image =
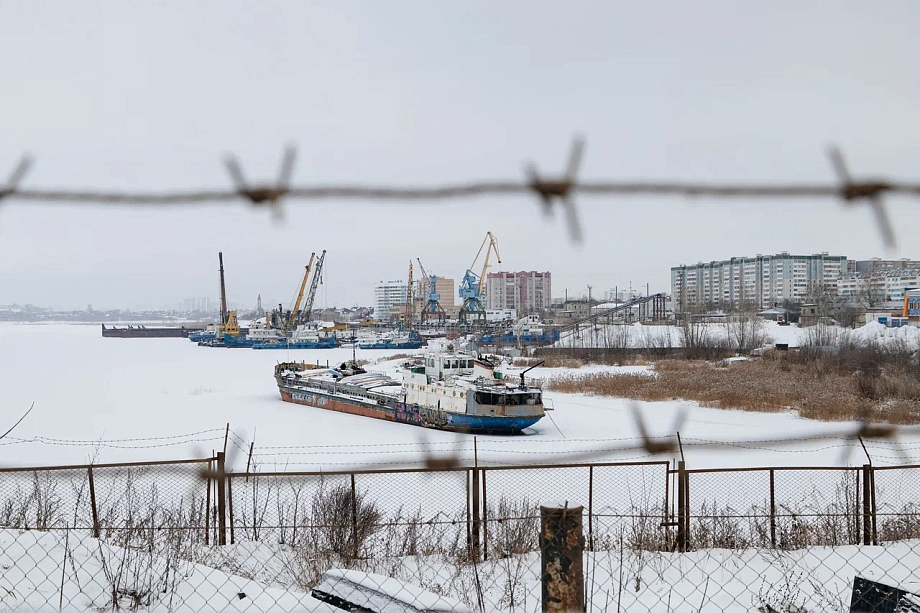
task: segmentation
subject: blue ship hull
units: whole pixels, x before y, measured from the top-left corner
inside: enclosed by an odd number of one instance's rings
[[[225,333],[224,338],[224,346],[228,348],[252,348],[255,344],[253,340],[241,337],[235,337]]]
[[[365,400],[344,394],[338,394],[313,388],[290,385],[279,379],[278,386],[283,401],[339,412],[429,428],[475,434],[514,435],[538,422],[543,416],[519,417],[491,416],[481,416],[451,413],[435,408],[428,408],[403,402],[397,398],[379,396],[377,401]]]
[[[190,341],[194,342],[198,342],[206,340],[213,340],[215,337],[215,333],[211,332],[197,332],[195,333],[190,333],[188,337]]]
[[[385,341],[381,340],[371,343],[359,343],[358,346],[361,349],[418,349],[422,347],[423,343],[423,339],[414,331],[410,331],[408,339],[403,341]]]

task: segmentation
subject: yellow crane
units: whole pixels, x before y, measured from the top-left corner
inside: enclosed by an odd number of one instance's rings
[[[309,276],[316,254],[313,252],[305,269],[305,273],[293,308],[285,324],[285,328],[292,328],[296,326],[300,313],[300,308],[304,297]]]

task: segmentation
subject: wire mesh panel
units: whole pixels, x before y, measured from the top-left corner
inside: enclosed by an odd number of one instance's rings
[[[872,473],[875,507],[873,513],[875,519],[878,539],[882,544],[913,539],[920,539],[920,467],[913,467],[893,467],[875,468]]]
[[[190,463],[170,466],[98,466],[88,468],[0,471],[0,610],[107,611],[226,611],[437,610],[530,613],[542,608],[548,560],[567,559],[553,579],[565,582],[578,567],[578,601],[583,597],[587,611],[848,611],[861,590],[907,602],[920,592],[920,542],[915,531],[920,522],[916,505],[920,468],[768,468],[748,470],[668,471],[666,463],[312,474],[282,473],[228,475]],[[554,539],[547,535],[543,506],[564,522],[570,512],[577,530]],[[677,537],[686,518],[684,542]]]

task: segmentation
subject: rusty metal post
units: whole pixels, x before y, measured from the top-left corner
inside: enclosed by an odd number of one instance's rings
[[[218,529],[218,545],[227,545],[226,506],[226,486],[225,463],[225,454],[221,452],[216,453],[217,463],[217,495],[218,515],[217,519]]]
[[[857,545],[861,543],[861,530],[860,523],[861,509],[860,499],[861,494],[859,474],[859,468],[854,468],[855,495],[853,509],[852,507],[853,520],[852,544]]]
[[[877,523],[877,512],[874,467],[870,464],[868,469],[869,475],[869,490],[870,504],[871,522],[872,544],[878,546]]]
[[[542,613],[583,613],[585,609],[585,595],[583,561],[585,542],[583,534],[583,506],[567,507],[568,502],[563,506],[549,507],[541,506],[541,530],[540,534],[542,591]]]
[[[352,550],[353,560],[357,560],[359,552],[358,549],[358,532],[357,503],[356,480],[355,475],[353,472],[350,476],[351,492],[351,524],[353,545]]]
[[[205,510],[204,545],[210,545],[210,526],[211,504],[211,484],[212,462],[210,459],[207,463],[206,478],[206,501]]]
[[[677,516],[677,551],[682,552],[687,551],[689,522],[688,519],[688,508],[687,475],[685,467],[685,461],[682,460],[678,462],[678,469]]]
[[[472,471],[472,533],[471,552],[474,564],[481,561],[480,548],[480,500],[479,469],[475,467]]]
[[[863,545],[870,545],[872,541],[871,527],[872,523],[871,514],[871,502],[870,498],[871,484],[871,466],[867,464],[863,466]]]
[[[774,469],[770,469],[769,474],[770,504],[770,525],[771,543],[773,548],[776,549],[776,516],[775,493],[775,473]]]
[[[93,528],[93,534],[94,538],[100,538],[100,531],[94,484],[93,471],[91,465],[88,469],[88,482]]]
[[[227,497],[229,521],[230,540],[230,544],[235,544],[234,520],[233,505],[232,479],[228,477],[227,480]]]
[[[593,483],[594,479],[593,470],[593,465],[589,467],[589,480],[588,503],[588,535],[587,546],[589,550],[594,551],[593,526]],[[667,508],[667,503],[665,503],[665,508]]]

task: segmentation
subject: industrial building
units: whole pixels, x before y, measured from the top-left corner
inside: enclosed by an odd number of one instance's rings
[[[488,273],[486,279],[487,310],[499,310],[512,309],[521,316],[542,311],[551,308],[551,272],[521,271],[519,272],[506,272]]]
[[[676,313],[700,309],[711,310],[730,310],[744,305],[760,309],[773,307],[788,302],[803,302],[809,297],[829,291],[836,292],[838,278],[847,273],[848,259],[844,256],[835,256],[824,253],[809,255],[795,255],[784,252],[774,255],[757,255],[753,257],[734,257],[726,260],[678,266],[671,269],[671,294]]]

